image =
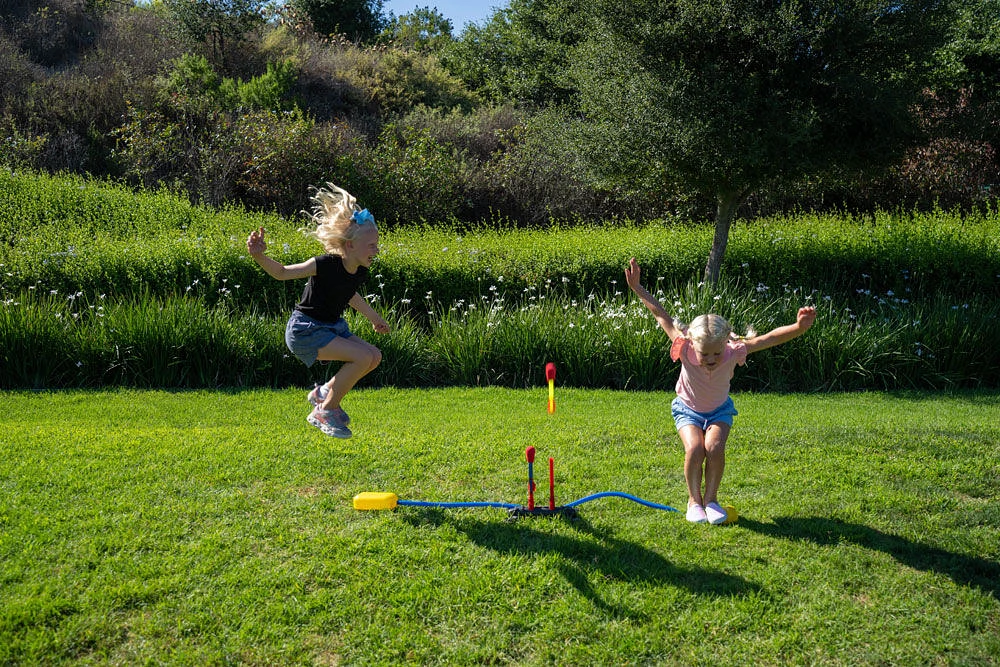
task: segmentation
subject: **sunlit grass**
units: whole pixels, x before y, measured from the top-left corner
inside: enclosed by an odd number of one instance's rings
[[[350,499],[360,491],[382,490],[421,500],[526,502],[525,446],[535,445],[540,458],[554,457],[558,504],[603,490],[618,490],[677,507],[685,502],[681,449],[669,418],[670,394],[557,389],[557,414],[547,415],[545,389],[362,390],[348,395],[355,438],[333,441],[308,425],[304,391],[3,393],[0,467],[0,663],[19,664],[168,662],[174,664],[620,664],[989,664],[1000,651],[1000,457],[996,394],[832,394],[819,396],[736,394],[739,414],[728,449],[722,501],[738,507],[742,520],[732,527],[691,526],[678,515],[611,498],[580,506],[583,521],[529,519],[507,524],[504,511],[403,508],[391,513],[356,513]],[[538,498],[547,501],[547,471],[537,465]]]

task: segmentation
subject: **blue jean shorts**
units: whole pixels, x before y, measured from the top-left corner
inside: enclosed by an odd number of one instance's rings
[[[327,345],[337,337],[350,338],[352,334],[345,319],[341,318],[333,324],[316,320],[298,311],[294,310],[286,325],[285,340],[288,350],[308,367],[312,366],[316,362],[319,350]]]
[[[671,404],[672,413],[677,430],[688,425],[694,425],[703,431],[713,424],[722,423],[732,426],[734,417],[738,414],[731,396],[721,405],[710,412],[702,413],[695,411],[682,401],[680,397],[676,397]]]

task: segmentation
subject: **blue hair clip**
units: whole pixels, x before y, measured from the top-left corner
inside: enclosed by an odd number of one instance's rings
[[[374,216],[366,209],[362,209],[354,212],[350,218],[359,225],[364,225],[370,223],[374,224]]]

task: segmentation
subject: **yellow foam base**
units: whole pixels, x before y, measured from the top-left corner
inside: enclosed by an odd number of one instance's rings
[[[353,501],[353,506],[355,510],[380,510],[395,509],[398,501],[398,497],[395,493],[389,492],[363,492],[354,496]]]
[[[732,506],[723,506],[723,508],[727,514],[727,518],[723,525],[735,523],[737,522],[739,517],[738,512],[736,508]]]

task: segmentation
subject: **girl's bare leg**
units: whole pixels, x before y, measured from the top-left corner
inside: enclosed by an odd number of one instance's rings
[[[714,423],[705,432],[693,424],[680,428],[679,434],[685,449],[685,460],[684,471],[689,493],[689,503],[704,505],[713,502],[718,502],[718,493],[725,467],[725,447],[731,427],[723,423]],[[701,488],[704,481],[704,492]]]
[[[718,502],[718,493],[725,467],[725,447],[731,428],[728,424],[716,423],[710,425],[704,436],[706,456],[705,460],[704,499],[706,505],[713,502]]]
[[[379,349],[354,335],[349,338],[336,338],[319,351],[318,359],[322,361],[343,361],[344,363],[335,376],[326,384],[328,392],[320,407],[325,410],[339,408],[343,398],[358,381],[377,367],[381,361],[382,355]]]
[[[685,452],[684,472],[689,494],[689,504],[705,505],[702,493],[703,468],[707,456],[705,440],[705,432],[695,425],[688,425],[681,428],[678,432],[684,446]]]

